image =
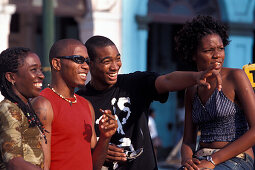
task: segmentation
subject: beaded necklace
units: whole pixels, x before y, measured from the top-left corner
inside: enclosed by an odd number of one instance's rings
[[[56,92],[54,88],[49,85],[47,86],[56,94],[61,98],[68,102],[70,105],[71,107],[72,103],[77,103],[77,99],[75,93],[74,95],[75,101],[72,101],[66,98],[60,94]]]

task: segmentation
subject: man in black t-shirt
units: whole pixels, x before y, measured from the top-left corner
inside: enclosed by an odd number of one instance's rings
[[[108,38],[101,36],[93,36],[85,43],[90,59],[90,66],[91,80],[86,86],[81,88],[77,93],[91,102],[95,110],[96,130],[97,136],[99,136],[98,123],[101,117],[101,113],[99,109],[111,109],[118,122],[118,128],[115,134],[111,139],[111,145],[109,146],[107,160],[106,164],[112,169],[146,170],[153,170],[158,169],[152,143],[149,132],[148,123],[148,110],[152,101],[156,101],[165,102],[168,97],[168,92],[173,91],[182,90],[197,83],[209,87],[211,86],[205,81],[207,77],[213,74],[217,77],[219,89],[221,86],[221,78],[215,74],[213,70],[209,70],[204,72],[185,72],[177,71],[161,76],[156,73],[148,72],[134,72],[134,73],[118,75],[118,72],[122,64],[120,58],[120,54],[114,43]]]

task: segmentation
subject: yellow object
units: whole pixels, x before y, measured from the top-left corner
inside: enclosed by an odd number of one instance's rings
[[[248,65],[244,65],[243,68],[243,69],[247,75],[250,81],[253,88],[255,88],[255,64],[246,64]]]

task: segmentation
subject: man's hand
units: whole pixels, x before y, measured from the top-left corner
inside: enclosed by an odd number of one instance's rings
[[[199,79],[198,78],[198,83],[196,84],[200,85],[205,86],[209,89],[211,88],[211,85],[207,82],[207,78],[211,76],[215,76],[215,77],[217,81],[217,87],[219,90],[219,92],[222,88],[222,80],[219,69],[219,65],[216,63],[215,63],[211,65],[210,68],[202,72],[201,71],[201,75]]]
[[[126,154],[124,153],[124,149],[122,148],[120,148],[113,144],[109,144],[108,150],[107,154],[106,161],[111,162],[123,162],[127,161]]]
[[[108,138],[112,137],[112,136],[116,131],[118,126],[117,121],[113,115],[112,114],[110,110],[104,110],[100,109],[101,113],[103,114],[102,118],[99,123],[99,127],[100,133],[103,137]]]

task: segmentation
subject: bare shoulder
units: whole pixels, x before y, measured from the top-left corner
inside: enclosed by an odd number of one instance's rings
[[[252,87],[251,86],[250,82],[246,74],[242,69],[232,68],[225,68],[224,71],[224,75],[223,77],[225,84],[228,88],[233,87],[233,89],[238,90],[242,90],[248,87]]]
[[[43,124],[47,122],[44,121],[49,121],[51,122],[53,118],[53,111],[52,106],[49,100],[42,96],[39,96],[35,98],[31,101],[32,106],[35,111],[35,112],[40,119]]]
[[[31,103],[33,107],[33,108],[36,112],[40,111],[40,112],[44,110],[44,111],[48,111],[53,109],[52,108],[51,104],[49,100],[42,96],[37,96],[39,97],[34,97],[36,98],[32,99]]]
[[[224,68],[223,70],[225,74],[229,77],[233,77],[234,78],[236,76],[244,76],[245,74],[245,73],[242,69],[234,68]]]
[[[42,96],[38,96],[34,98],[33,98],[31,102],[33,107],[37,106],[41,106],[39,107],[43,106],[45,107],[46,106],[51,106],[51,104],[49,100]]]
[[[245,73],[242,69],[234,68],[224,68],[224,72],[226,76],[226,78],[231,80],[235,82],[237,81],[241,81],[242,80],[247,79],[247,75]]]

